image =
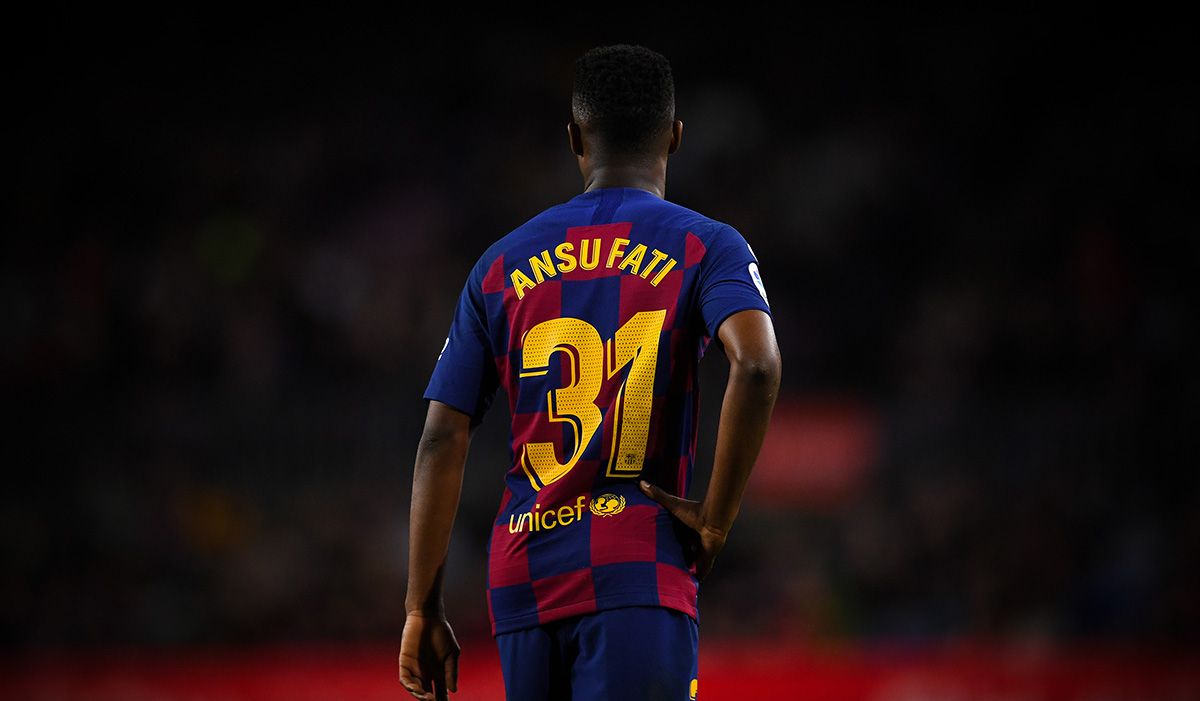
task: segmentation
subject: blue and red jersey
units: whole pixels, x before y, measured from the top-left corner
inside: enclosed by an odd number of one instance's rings
[[[476,262],[461,293],[450,332],[424,395],[482,420],[500,385],[505,388],[512,418],[510,453],[503,495],[489,542],[488,598],[493,634],[505,633],[580,614],[625,606],[662,605],[697,617],[697,579],[685,556],[680,524],[636,487],[639,477],[678,495],[687,495],[694,461],[698,408],[697,365],[707,345],[727,316],[749,308],[770,312],[754,252],[736,229],[634,187],[590,190],[541,213],[492,245]]]

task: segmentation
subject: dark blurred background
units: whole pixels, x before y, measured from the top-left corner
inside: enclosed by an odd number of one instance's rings
[[[1150,27],[1015,17],[934,23],[875,17],[823,22],[746,12],[705,22],[666,11],[559,23],[430,24],[407,17],[330,17],[308,10],[260,18],[173,13],[132,17],[59,15],[16,25],[9,102],[13,205],[0,271],[0,355],[6,403],[6,483],[0,499],[0,641],[10,649],[398,640],[403,618],[407,500],[427,381],[468,269],[489,242],[583,187],[565,138],[574,57],[599,43],[642,42],[672,59],[685,141],[670,167],[667,198],[737,226],[758,252],[784,357],[784,383],[775,423],[732,538],[700,596],[705,639],[761,637],[840,642],[1030,639],[1057,646],[1099,639],[1192,648],[1200,625],[1200,500],[1195,322],[1197,110],[1191,33],[1182,22]],[[484,547],[507,465],[505,402],[497,401],[474,444],[450,557],[446,602],[460,636],[486,636]],[[705,361],[701,465],[708,466],[726,362],[715,349]]]

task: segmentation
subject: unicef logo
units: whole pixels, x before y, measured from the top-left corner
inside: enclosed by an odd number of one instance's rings
[[[607,517],[615,515],[623,511],[626,505],[626,499],[622,496],[610,493],[606,493],[595,498],[589,503],[589,510],[595,515],[603,517]]]

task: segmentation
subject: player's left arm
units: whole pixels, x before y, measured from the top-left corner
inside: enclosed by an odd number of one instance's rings
[[[640,481],[640,488],[696,533],[695,555],[698,579],[704,579],[711,570],[715,558],[723,547],[739,511],[745,487],[765,436],[780,384],[781,360],[771,320],[767,314],[757,309],[748,309],[731,315],[720,325],[718,334],[731,365],[718,427],[712,473],[703,501],[695,501],[675,496],[644,480]]]
[[[439,401],[430,401],[424,429],[419,443],[415,462],[410,515],[408,585],[405,603],[406,619],[399,656],[399,680],[416,699],[447,699],[447,691],[457,691],[457,671],[460,648],[445,615],[442,593],[443,572],[453,524],[458,508],[466,458],[473,429],[470,416]]]

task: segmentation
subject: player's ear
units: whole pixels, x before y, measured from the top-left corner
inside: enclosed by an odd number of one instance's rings
[[[581,129],[577,123],[570,121],[567,126],[570,147],[572,151],[576,156],[581,157],[584,155],[584,150]]]
[[[681,120],[675,119],[671,128],[671,140],[668,149],[668,154],[673,154],[678,150],[682,137],[683,124]]]

